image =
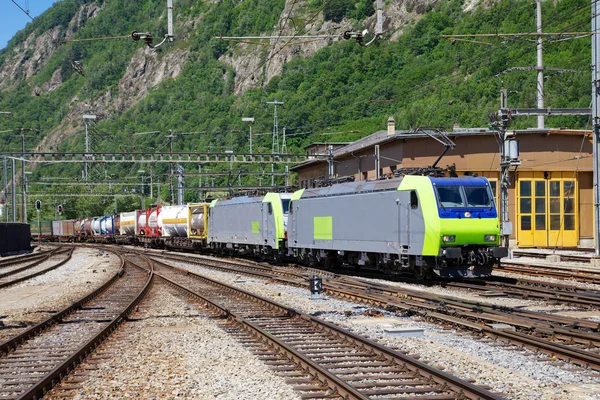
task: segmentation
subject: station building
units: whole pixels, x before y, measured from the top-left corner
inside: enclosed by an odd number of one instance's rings
[[[533,129],[507,131],[518,140],[520,152],[520,165],[511,168],[509,175],[509,217],[512,224],[511,246],[524,247],[571,247],[594,248],[592,131],[561,129]],[[305,147],[309,160],[290,169],[298,173],[299,187],[308,188],[329,177],[331,160],[334,177],[354,176],[355,181],[391,178],[397,169],[428,166],[433,165],[446,148],[427,134],[396,130],[393,119],[389,118],[387,130],[378,131],[351,144],[337,143],[329,147],[322,142]],[[457,147],[448,151],[436,166],[443,167],[454,165],[457,175],[475,175],[488,177],[498,203],[500,168],[500,140],[498,132],[483,128],[462,129],[456,126],[448,135]]]

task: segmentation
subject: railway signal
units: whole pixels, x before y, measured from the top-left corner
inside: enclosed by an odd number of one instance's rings
[[[57,211],[58,215],[62,215],[63,208],[62,204],[59,204],[57,207]]]

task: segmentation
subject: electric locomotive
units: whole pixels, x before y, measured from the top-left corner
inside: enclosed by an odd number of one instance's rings
[[[412,271],[420,280],[433,274],[445,277],[463,277],[490,276],[494,263],[507,254],[507,249],[499,246],[499,221],[489,181],[482,177],[442,178],[409,175],[397,179],[346,183],[325,187],[299,190],[292,196],[289,214],[288,241],[289,255],[304,263],[331,266],[344,264],[381,270],[391,274]]]

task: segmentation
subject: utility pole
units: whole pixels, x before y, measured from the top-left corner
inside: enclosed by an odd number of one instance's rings
[[[249,122],[250,126],[249,143],[249,151],[251,155],[253,153],[252,140],[252,126],[255,120],[253,117],[243,117],[242,120],[242,122]]]
[[[380,147],[379,145],[375,145],[375,156],[374,154],[375,160],[375,168],[376,178],[378,181],[381,177],[380,170]]]
[[[84,175],[85,183],[88,183],[88,159],[90,150],[89,147],[88,123],[89,120],[94,120],[96,119],[96,115],[92,114],[84,114],[83,117],[85,124],[86,129],[85,132],[85,152],[86,152],[85,156]]]
[[[508,137],[506,132],[510,121],[510,111],[508,108],[507,89],[501,88],[500,109],[497,115],[491,123],[492,126],[499,129],[500,177],[500,237],[500,245],[508,248],[510,235],[512,234],[512,223],[509,217],[509,197],[508,192],[510,184],[510,177],[509,173],[511,167],[520,165],[518,147],[518,143],[514,135]]]
[[[174,200],[173,178],[173,167],[172,160],[173,144],[173,140],[178,136],[173,134],[172,134],[170,130],[169,131],[169,135],[166,137],[169,138],[170,155],[169,170],[169,174],[170,196],[170,203],[173,204]]]
[[[274,105],[274,125],[273,129],[272,150],[272,154],[274,158],[274,155],[279,154],[279,140],[278,127],[277,106],[279,105],[283,106],[285,102],[280,102],[276,100],[265,103]],[[274,163],[271,163],[271,186],[274,186]]]
[[[329,144],[327,152],[328,156],[328,171],[329,179],[333,179],[335,174],[334,162],[333,151],[333,146]],[[378,144],[376,148],[378,152]]]
[[[184,196],[184,177],[183,172],[184,174],[184,169],[181,165],[177,165],[178,181],[178,200],[177,205],[181,206],[182,204],[183,206]]]
[[[12,158],[12,178],[11,182],[12,196],[12,222],[15,223],[16,221],[16,200],[15,175],[15,171],[16,167],[14,158]]]
[[[286,135],[286,129],[284,126],[283,131],[283,135],[282,142],[281,153],[285,155],[287,154]],[[285,179],[285,186],[287,187],[289,183],[289,172],[288,165],[285,165],[285,170],[286,174]]]
[[[23,187],[22,195],[23,199],[24,199],[23,204],[22,212],[24,216],[22,219],[22,223],[27,223],[27,198],[26,198],[28,190],[27,183],[27,175],[29,175],[33,173],[31,172],[25,172],[25,183]]]
[[[542,36],[542,11],[541,0],[536,0],[536,10],[537,32],[539,34],[537,38],[537,109],[544,109],[544,80],[543,73],[544,69],[543,65]],[[544,128],[544,115],[538,115],[537,121],[539,130]]]
[[[138,170],[138,173],[142,175],[141,178],[141,183],[142,181],[141,188],[141,206],[144,211],[145,209],[145,205],[144,185],[144,178],[145,170]]]
[[[8,204],[7,183],[7,163],[6,156],[4,156],[3,159],[3,178],[4,198],[5,202],[4,206],[5,222],[8,222]]]
[[[21,168],[21,192],[22,196],[21,201],[21,222],[26,224],[25,205],[25,145],[24,140],[25,142],[25,137],[24,133],[21,133],[22,148],[22,152],[21,157],[22,157]]]
[[[600,103],[599,99],[600,93],[600,43],[597,36],[600,28],[600,18],[599,16],[600,8],[597,1],[592,0],[591,4],[592,22],[591,20],[592,54],[592,112],[593,146],[593,177],[594,199],[594,225],[595,247],[595,254],[600,256],[600,159]]]

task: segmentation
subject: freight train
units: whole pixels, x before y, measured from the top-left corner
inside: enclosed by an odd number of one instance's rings
[[[292,193],[271,193],[255,197],[246,196],[214,200],[210,203],[192,203],[180,206],[166,206],[154,205],[146,209],[105,216],[63,221],[42,222],[39,227],[32,223],[32,235],[35,239],[39,233],[61,241],[104,241],[142,245],[149,247],[183,249],[238,255],[249,255],[276,260],[291,261],[329,268],[344,266],[379,270],[389,274],[412,272],[419,280],[435,275],[445,277],[474,277],[489,276],[495,263],[508,254],[507,248],[499,246],[499,221],[492,191],[488,179],[481,177],[438,177],[410,175],[394,179],[343,183],[326,187],[302,189]]]

